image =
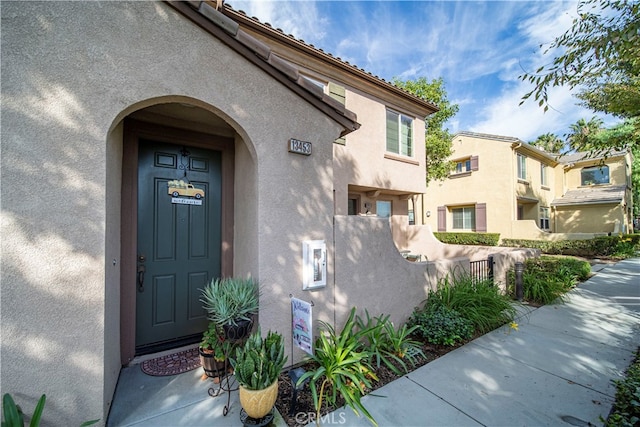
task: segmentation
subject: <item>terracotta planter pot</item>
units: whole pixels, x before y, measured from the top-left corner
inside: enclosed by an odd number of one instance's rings
[[[278,395],[278,382],[277,380],[265,389],[259,390],[249,390],[240,385],[239,390],[239,397],[241,405],[249,417],[256,419],[262,418],[270,412],[274,406]]]
[[[220,377],[225,375],[226,365],[226,361],[215,361],[213,354],[208,353],[199,348],[199,353],[202,366],[206,375],[213,378]]]

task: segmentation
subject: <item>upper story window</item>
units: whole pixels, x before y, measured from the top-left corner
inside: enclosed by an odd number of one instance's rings
[[[466,159],[468,160],[458,161],[456,164],[456,168],[455,172],[457,173],[461,173],[471,171],[471,159]]]
[[[412,157],[413,155],[412,130],[413,122],[412,119],[399,113],[387,109],[386,114],[386,151],[392,153]]]
[[[581,171],[581,185],[586,186],[590,185],[605,184],[609,184],[609,167],[605,165],[601,166],[597,166],[584,168]]]
[[[523,180],[527,180],[526,161],[526,157],[524,156],[525,155],[517,154],[517,175],[519,179]]]
[[[548,166],[542,163],[541,164],[540,170],[541,176],[541,185],[547,187],[548,187],[547,167]]]
[[[479,170],[479,165],[478,156],[472,156],[465,159],[461,159],[453,160],[455,167],[450,176],[456,178],[456,175],[460,175],[467,176],[470,172]]]

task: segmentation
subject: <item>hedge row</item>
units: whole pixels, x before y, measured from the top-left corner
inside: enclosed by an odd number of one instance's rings
[[[626,234],[628,235],[610,236],[604,236],[586,240],[545,241],[537,240],[503,239],[500,246],[513,247],[519,247],[539,249],[546,254],[569,255],[585,257],[627,257],[634,256],[635,251],[640,250],[640,234]]]
[[[449,244],[473,245],[492,246],[497,246],[500,237],[500,233],[467,233],[445,232],[436,232],[433,233],[438,240],[444,243]]]

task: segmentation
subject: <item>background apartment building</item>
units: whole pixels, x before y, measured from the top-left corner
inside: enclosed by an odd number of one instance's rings
[[[541,239],[582,238],[597,234],[622,233],[632,231],[631,154],[627,152],[614,152],[607,157],[589,158],[587,153],[575,153],[564,156],[548,153],[513,137],[464,132],[454,135],[452,160],[457,166],[447,179],[430,183],[424,200],[425,222],[435,230],[443,232],[485,232],[500,233],[502,238]]]

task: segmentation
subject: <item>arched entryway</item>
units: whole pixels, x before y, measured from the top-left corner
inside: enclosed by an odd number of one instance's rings
[[[124,118],[122,128],[122,187],[120,323],[122,364],[126,364],[136,355],[172,348],[198,341],[207,323],[206,314],[202,309],[199,291],[212,277],[233,275],[234,172],[235,166],[235,131],[224,119],[210,111],[186,102],[163,102],[132,112]]]

